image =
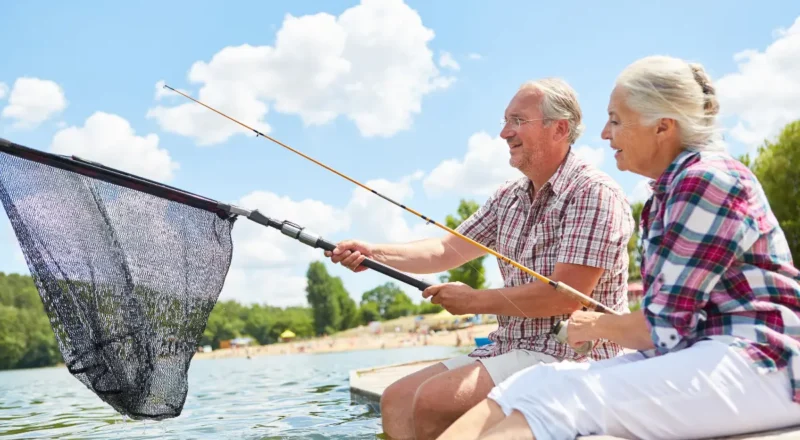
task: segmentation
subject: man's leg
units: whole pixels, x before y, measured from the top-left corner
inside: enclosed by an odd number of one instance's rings
[[[556,362],[556,358],[538,353],[519,350],[514,351],[459,367],[438,375],[421,384],[415,396],[413,412],[414,431],[418,440],[434,439],[463,414],[485,399],[494,386],[518,371],[541,362]]]
[[[413,416],[413,407],[414,397],[420,385],[429,379],[446,372],[453,368],[475,362],[475,360],[466,356],[460,356],[430,366],[402,378],[391,384],[384,390],[380,401],[383,432],[392,440],[414,439]]]

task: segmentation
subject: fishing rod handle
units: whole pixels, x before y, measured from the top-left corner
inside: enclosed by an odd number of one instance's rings
[[[361,265],[377,271],[391,277],[415,287],[422,291],[431,286],[431,285],[420,280],[398,271],[395,269],[368,258],[361,263]],[[318,247],[331,252],[336,248],[335,244],[321,238],[319,238],[317,244]]]
[[[557,291],[561,291],[568,294],[580,302],[583,307],[588,310],[608,314],[619,315],[620,313],[591,298],[571,287],[561,282],[555,282],[555,288]]]
[[[571,287],[558,281],[555,285],[556,290],[561,291],[570,295],[579,301],[588,310],[608,314],[619,315],[620,313],[592,299]],[[564,320],[556,323],[551,332],[558,341],[567,345],[568,325],[568,321]],[[594,347],[595,343],[592,341],[587,341],[579,347],[573,349],[578,353],[582,355],[587,355]]]

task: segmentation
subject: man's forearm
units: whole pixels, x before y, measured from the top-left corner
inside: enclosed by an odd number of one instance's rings
[[[539,282],[518,286],[484,290],[476,293],[475,313],[491,314],[532,318],[537,317],[545,317],[569,314],[581,308],[581,304],[566,294],[555,290],[552,286]]]
[[[444,247],[440,239],[432,238],[407,243],[389,244],[382,244],[374,245],[373,250],[373,258],[377,261],[393,267],[401,271],[405,272],[425,274],[426,273],[435,273],[443,271],[442,267],[444,262],[440,259],[444,253]]]
[[[398,244],[381,244],[373,245],[373,258],[377,261],[393,267],[401,271],[420,274],[438,273],[455,268],[485,253],[480,249],[469,243],[457,238],[446,236],[442,238],[433,238]]]

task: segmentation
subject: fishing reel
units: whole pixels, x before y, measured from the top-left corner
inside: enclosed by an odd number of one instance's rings
[[[567,341],[568,329],[568,320],[564,320],[556,323],[552,329],[551,332],[554,336],[556,340],[566,345],[569,345]],[[577,353],[585,356],[593,349],[594,345],[594,341],[588,341],[576,348],[573,348]]]

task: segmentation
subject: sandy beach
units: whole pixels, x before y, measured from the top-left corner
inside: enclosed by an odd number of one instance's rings
[[[382,332],[378,334],[373,334],[366,328],[352,329],[333,336],[322,337],[265,345],[253,345],[242,347],[219,349],[209,352],[195,354],[195,359],[216,359],[223,358],[271,355],[282,355],[306,353],[321,353],[409,347],[430,345],[460,347],[466,347],[475,346],[474,337],[486,337],[489,333],[497,328],[496,322],[490,324],[476,325],[456,330],[446,330],[429,333],[409,331],[398,325],[392,330]]]

